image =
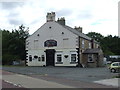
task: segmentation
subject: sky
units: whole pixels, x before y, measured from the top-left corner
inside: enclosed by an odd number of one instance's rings
[[[18,29],[18,28],[22,23],[25,27],[29,27],[29,33],[31,34],[33,33],[45,23],[46,23],[46,18],[47,12],[55,12],[56,14],[56,20],[61,17],[65,17],[66,22],[66,26],[67,25],[73,28],[76,26],[79,26],[83,28],[83,33],[87,34],[89,32],[96,32],[101,34],[105,36],[109,35],[118,36],[118,4],[119,0],[0,0],[0,29],[6,29],[10,31],[12,31],[12,29]]]

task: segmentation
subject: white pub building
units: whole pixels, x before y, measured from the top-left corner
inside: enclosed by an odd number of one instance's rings
[[[36,31],[26,39],[26,65],[29,66],[74,66],[93,67],[97,67],[101,66],[102,60],[102,51],[99,47],[99,44],[95,41],[89,37],[82,33],[82,28],[80,27],[71,28],[65,24],[65,18],[61,18],[56,21],[55,18],[55,12],[50,12],[52,13],[47,13],[46,19],[46,23],[44,24]]]

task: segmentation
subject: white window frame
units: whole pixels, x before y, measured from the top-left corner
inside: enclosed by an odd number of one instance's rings
[[[62,54],[57,54],[57,60],[58,64],[60,62],[62,62]],[[61,61],[58,61],[58,58],[61,58]],[[58,55],[59,55],[59,56],[58,57]]]
[[[86,41],[82,40],[82,48],[86,47],[85,46],[85,42]]]
[[[89,41],[89,49],[91,49],[91,43]]]
[[[32,55],[29,55],[29,61],[31,62],[33,60]]]
[[[39,45],[39,40],[35,39],[34,42],[34,49],[38,49]]]
[[[41,55],[41,61],[44,62],[45,62],[45,55]]]
[[[63,61],[63,54],[60,50],[60,52],[56,52],[55,58],[56,56],[55,60],[56,58],[55,63],[57,64],[61,63],[62,65]],[[58,62],[57,57],[57,55],[61,55],[61,62]]]
[[[71,52],[70,55],[70,63],[75,63],[78,62],[77,57],[77,52]],[[72,61],[72,54],[75,54],[76,60],[75,62]]]
[[[88,54],[88,62],[94,62],[93,58],[93,54]],[[91,57],[91,61],[90,59]]]

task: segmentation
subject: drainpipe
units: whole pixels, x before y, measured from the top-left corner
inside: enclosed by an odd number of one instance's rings
[[[81,67],[80,60],[80,35],[78,38],[78,67]]]

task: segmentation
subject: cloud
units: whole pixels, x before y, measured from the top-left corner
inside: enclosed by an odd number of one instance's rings
[[[111,20],[105,19],[100,19],[98,20],[97,20],[91,23],[91,25],[96,25],[105,23]]]
[[[23,0],[23,2],[16,2],[20,0],[17,0],[13,2],[0,2],[0,21],[3,21],[1,22],[0,23],[1,27],[0,28],[11,29],[15,29],[13,28],[19,25],[19,24],[23,24],[28,27],[29,25],[30,30],[30,34],[31,34],[44,24],[46,21],[46,16],[47,12],[55,11],[56,13],[57,18],[61,17],[65,17],[67,25],[73,27],[77,25],[83,27],[83,32],[86,33],[92,31],[105,33],[103,34],[106,35],[109,33],[114,34],[117,32],[113,33],[115,30],[118,31],[117,26],[117,20],[118,22],[117,15],[118,15],[117,12],[118,12],[117,8],[117,1],[119,0],[27,0]],[[109,32],[107,31],[108,29],[109,31]],[[7,1],[9,0],[5,0]]]
[[[9,10],[13,9],[17,7],[22,7],[24,4],[24,2],[1,2],[1,5],[2,9]]]
[[[11,19],[9,19],[9,24],[18,25],[19,25],[23,24],[21,20]]]
[[[1,11],[3,11],[4,12],[4,19],[3,19],[5,23],[11,24],[10,25],[14,25],[15,26],[15,25],[19,25],[25,23],[21,20],[20,13],[19,11],[17,11],[17,8],[22,8],[22,6],[24,6],[24,3],[23,2],[1,2],[0,4],[1,4]],[[7,21],[6,20],[7,20]],[[6,21],[6,22],[5,21]]]
[[[81,11],[80,11],[77,17],[78,18],[82,19],[80,20],[88,19],[92,19],[92,16],[93,18],[92,12],[91,12],[87,10],[83,10]]]
[[[74,12],[72,10],[68,9],[62,9],[57,11],[56,12],[58,17],[64,17],[62,16],[66,17],[64,16],[69,16]]]

